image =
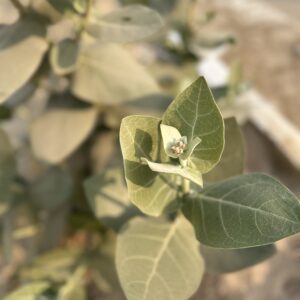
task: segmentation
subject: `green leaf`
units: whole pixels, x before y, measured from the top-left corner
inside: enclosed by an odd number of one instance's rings
[[[219,181],[238,175],[242,174],[244,169],[245,153],[244,143],[241,131],[237,122],[235,118],[229,118],[224,120],[225,122],[225,147],[220,161],[214,169],[208,173],[204,175],[204,182],[215,182]]]
[[[5,297],[4,298],[3,300],[21,300],[19,299],[26,300],[36,300],[46,289],[50,287],[50,286],[49,282],[45,281],[36,281],[38,282],[31,283],[23,286],[14,291]]]
[[[1,190],[0,197],[0,204],[5,205],[4,203],[10,200],[12,192],[12,184],[14,179],[16,175],[16,164],[14,156],[14,152],[9,140],[5,132],[0,129],[0,192]],[[0,214],[1,216],[1,211]]]
[[[121,284],[128,300],[141,299],[145,300],[156,299],[168,299],[185,300],[190,298],[197,289],[201,281],[204,270],[204,264],[198,248],[191,226],[183,218],[179,218],[173,223],[155,219],[134,218],[128,225],[124,227],[123,232],[118,236],[116,254],[116,264]]]
[[[68,12],[74,12],[74,6],[73,4],[74,0],[47,0],[57,11],[61,13]]]
[[[84,282],[84,276],[86,272],[86,267],[84,266],[79,266],[75,271],[69,278],[65,285],[61,288],[60,288],[57,299],[60,300],[85,300],[87,299],[86,292],[85,290],[83,280]]]
[[[219,161],[223,151],[224,145],[224,123],[220,112],[214,100],[210,90],[204,78],[202,76],[197,80],[178,96],[175,99],[168,108],[164,114],[162,123],[177,128],[182,136],[187,136],[188,143],[189,143],[196,138],[200,138],[201,142],[194,150],[190,158],[192,164],[202,173],[206,173],[212,169]]]
[[[166,153],[169,157],[178,158],[178,155],[176,155],[171,151],[171,147],[175,144],[174,143],[180,140],[182,136],[181,135],[177,128],[170,126],[162,124],[160,126],[163,143],[164,149]]]
[[[83,14],[87,12],[88,5],[88,1],[90,0],[73,0],[73,6],[76,11],[81,14]]]
[[[3,105],[0,105],[0,121],[4,120],[8,120],[9,119],[12,117],[12,109]]]
[[[51,163],[58,163],[62,161],[76,149],[85,140],[92,130],[97,120],[97,110],[94,108],[90,108],[86,109],[58,109],[47,112],[34,121],[30,133],[33,150],[38,157]]]
[[[147,38],[160,30],[163,25],[163,20],[157,12],[145,6],[139,5],[129,5],[114,11],[104,16],[94,14],[90,19],[87,26],[87,31],[99,41],[103,42],[124,43],[130,42]]]
[[[38,177],[37,181],[34,182],[30,187],[30,193],[31,197],[37,206],[44,209],[51,210],[55,210],[67,201],[71,195],[72,189],[72,180],[70,176],[67,172],[62,169],[58,167],[50,167],[45,173]]]
[[[201,186],[202,187],[203,185],[202,174],[198,171],[188,167],[182,167],[181,165],[155,163],[150,161],[145,158],[141,158],[142,162],[146,163],[152,171],[156,172],[163,173],[178,175],[191,181]]]
[[[137,98],[158,92],[158,87],[155,81],[137,61],[130,55],[128,51],[117,45],[101,45],[89,47],[81,51],[77,68],[73,80],[72,91],[75,95],[83,100],[93,103],[109,104],[110,105],[118,104],[122,102],[136,100]]]
[[[28,17],[22,18],[16,24],[5,26],[0,26],[0,63],[1,67],[0,72],[0,103],[2,103],[8,99],[14,92],[21,88],[24,84],[28,82],[39,66],[48,47],[46,40],[44,39],[45,31],[45,27],[43,23],[37,19],[29,15]]]
[[[289,190],[274,179],[265,175],[257,174],[252,174],[235,177],[219,183],[211,185],[205,188],[197,195],[192,195],[187,198],[183,208],[183,212],[193,225],[195,229],[198,240],[205,245],[217,248],[245,248],[270,244],[285,237],[298,233],[300,230],[300,205],[298,199]]]
[[[120,141],[124,162],[126,179],[130,200],[143,212],[150,215],[157,216],[164,212],[175,211],[178,207],[177,199],[178,187],[175,183],[176,175],[161,174],[151,171],[147,165],[143,165],[140,159],[144,157],[152,161],[166,163],[170,160],[165,153],[163,147],[160,132],[160,122],[159,118],[138,116],[129,116],[122,120],[120,131]]]
[[[73,40],[69,39],[66,39],[61,41],[57,44],[52,47],[50,55],[50,60],[52,67],[53,71],[58,75],[66,75],[72,73],[76,68],[77,61],[79,49],[79,46],[77,42]]]
[[[226,273],[238,271],[262,262],[263,261],[273,256],[276,252],[276,246],[273,244],[269,245],[263,246],[243,249],[219,249],[208,247],[201,245],[201,253],[204,259],[205,263],[205,271],[211,273]]]
[[[119,168],[110,168],[100,174],[92,177],[85,181],[84,186],[87,198],[95,216],[105,225],[112,228],[117,231],[131,218],[139,214],[137,208],[133,206],[129,200],[126,186],[124,180],[123,170]]]
[[[19,274],[22,280],[27,281],[45,280],[49,280],[55,283],[59,283],[68,279],[71,275],[78,262],[82,256],[82,249],[77,248],[73,245],[68,248],[57,248],[37,257],[30,265],[26,266],[21,269]]]

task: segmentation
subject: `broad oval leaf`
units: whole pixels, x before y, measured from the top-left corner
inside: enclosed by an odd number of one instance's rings
[[[242,174],[244,170],[245,154],[245,150],[244,143],[241,131],[237,122],[234,117],[232,118],[228,118],[224,120],[225,126],[225,145],[220,162],[208,173],[204,175],[204,182],[215,182],[227,179],[230,177],[236,176]]]
[[[168,162],[169,160],[163,149],[162,141],[160,133],[160,119],[152,117],[134,116],[129,116],[122,120],[120,131],[120,141],[124,162],[126,179],[130,200],[143,212],[150,215],[157,216],[165,212],[175,211],[178,207],[177,197],[178,191],[178,187],[175,182],[176,176],[167,174],[162,174],[152,171],[148,166],[141,163],[141,158],[143,157],[155,162]]]
[[[90,17],[87,27],[87,31],[99,41],[103,42],[124,43],[130,42],[147,38],[160,30],[163,25],[162,19],[157,12],[145,6],[139,5],[128,5],[103,16],[95,15],[95,14]]]
[[[29,15],[28,17],[22,18],[16,24],[5,26],[0,26],[0,63],[1,67],[0,72],[0,103],[2,103],[8,99],[12,94],[23,86],[32,76],[39,66],[48,47],[48,45],[44,37],[45,33],[45,26],[42,21],[40,21]]]
[[[1,190],[0,197],[0,202],[4,203],[8,201],[11,195],[12,191],[11,186],[14,178],[16,174],[16,164],[14,156],[14,152],[9,140],[5,132],[0,129],[0,192]]]
[[[128,101],[136,100],[137,98],[156,93],[159,91],[158,87],[155,81],[137,61],[130,55],[128,51],[117,45],[104,45],[102,44],[89,47],[81,51],[77,68],[73,78],[72,91],[75,95],[83,100],[93,103],[97,103],[113,105]]]
[[[124,180],[122,169],[118,168],[111,168],[98,175],[96,175],[88,179],[84,183],[85,193],[93,212],[98,219],[105,225],[112,228],[117,231],[131,218],[139,214],[138,209],[129,202],[127,189]]]
[[[51,163],[58,163],[65,159],[69,155],[84,141],[92,130],[97,120],[97,110],[94,108],[90,108],[86,109],[58,109],[47,112],[34,121],[30,133],[32,145],[36,156]]]
[[[36,281],[38,282],[31,283],[23,286],[17,289],[5,297],[4,298],[3,300],[21,300],[19,299],[26,300],[36,300],[46,289],[50,287],[50,283],[47,281]]]
[[[76,68],[77,61],[79,50],[79,46],[77,42],[73,40],[69,39],[66,39],[61,41],[57,44],[52,47],[50,54],[50,60],[52,67],[53,71],[58,75],[66,75],[72,73]]]
[[[128,300],[172,299],[181,300],[189,299],[197,289],[201,281],[204,270],[204,264],[196,242],[192,228],[184,218],[179,218],[173,223],[155,219],[134,218],[128,225],[123,228],[123,232],[118,236],[116,254],[116,264],[121,284]]]
[[[38,207],[49,210],[55,210],[67,201],[71,195],[72,189],[72,180],[69,173],[59,167],[50,167],[45,173],[41,174],[36,181],[32,183],[29,189],[30,194],[31,198]]]
[[[175,99],[170,105],[164,114],[162,123],[177,128],[182,136],[187,136],[189,143],[196,138],[200,138],[201,142],[194,150],[190,158],[193,165],[202,173],[206,173],[212,169],[219,161],[223,151],[224,145],[224,123],[220,112],[214,100],[211,92],[204,78],[202,76],[197,80],[178,96]]]
[[[260,174],[253,174],[234,177],[228,180],[206,187],[198,195],[192,195],[187,198],[183,208],[183,212],[193,225],[195,229],[198,240],[205,245],[217,248],[245,248],[270,244],[283,238],[300,232],[300,204],[297,198],[287,188],[271,177]]]
[[[262,262],[267,259],[273,256],[276,252],[276,246],[273,244],[269,245],[242,249],[218,249],[201,245],[201,253],[205,262],[205,271],[209,273],[224,273],[235,272],[244,269]]]

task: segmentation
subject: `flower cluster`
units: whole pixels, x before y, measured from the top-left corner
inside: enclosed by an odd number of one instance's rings
[[[186,149],[187,148],[187,144],[181,139],[180,140],[175,143],[175,144],[170,147],[170,148],[173,153],[174,154],[179,155],[183,154],[183,153]]]

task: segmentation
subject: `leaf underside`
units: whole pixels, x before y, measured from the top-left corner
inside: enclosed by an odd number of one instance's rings
[[[135,218],[128,225],[124,227],[123,232],[118,236],[116,255],[116,261],[117,269],[121,283],[128,300],[142,300],[169,299],[184,300],[189,299],[199,286],[204,270],[204,266],[192,228],[188,222],[183,218],[179,218],[173,223],[155,219]]]

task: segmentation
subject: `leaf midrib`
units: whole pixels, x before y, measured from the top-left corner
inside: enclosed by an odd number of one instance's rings
[[[164,254],[167,250],[167,248],[173,236],[175,235],[177,227],[179,223],[179,222],[177,219],[172,225],[169,230],[169,231],[164,240],[156,258],[155,258],[152,269],[147,280],[145,284],[145,289],[142,300],[146,300],[150,285],[152,280],[156,274],[157,269],[159,265],[159,263]]]

